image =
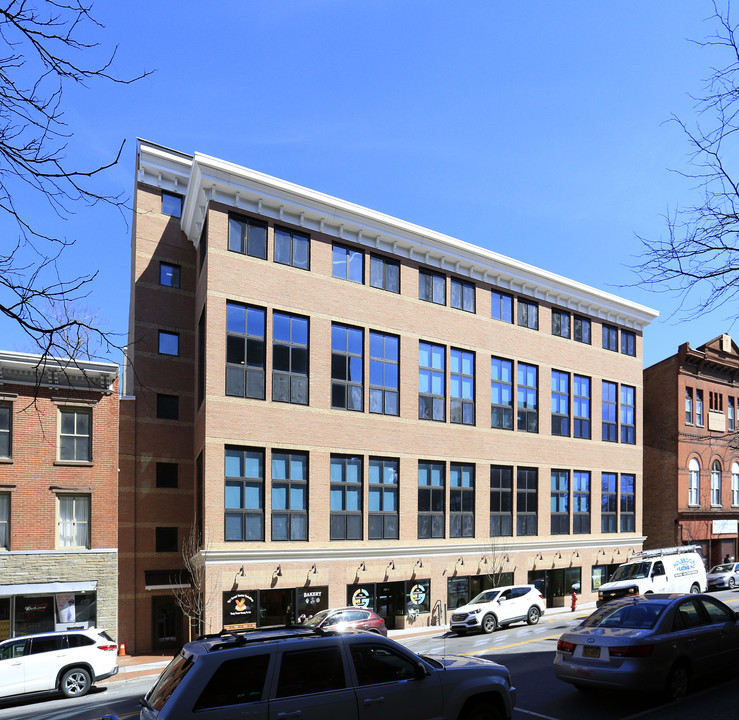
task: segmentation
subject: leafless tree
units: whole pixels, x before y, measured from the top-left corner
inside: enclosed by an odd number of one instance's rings
[[[129,84],[150,73],[122,79],[111,70],[118,46],[107,51],[94,39],[104,28],[93,16],[91,0],[0,0],[0,198],[0,219],[17,228],[17,240],[0,246],[0,314],[18,325],[44,354],[59,355],[65,351],[63,339],[71,334],[93,337],[104,347],[115,344],[115,339],[83,315],[76,314],[76,304],[88,295],[95,274],[63,276],[57,263],[62,253],[75,243],[38,222],[37,203],[44,202],[60,221],[69,217],[77,208],[105,203],[124,211],[125,197],[100,192],[98,177],[119,161],[123,145],[111,154],[110,161],[93,168],[78,167],[68,156],[68,144],[74,133],[64,118],[64,90],[71,85],[87,87],[96,81]],[[31,196],[32,200],[25,205],[20,198]]]
[[[508,550],[501,542],[501,538],[491,535],[487,549],[482,561],[485,573],[490,580],[493,588],[503,585],[503,580],[504,574],[513,572],[514,568],[511,564]]]
[[[212,604],[216,594],[214,587],[210,593],[206,593],[206,569],[200,552],[204,549],[200,533],[195,525],[192,525],[189,533],[182,543],[181,553],[184,569],[180,583],[175,583],[173,590],[175,601],[188,621],[188,641],[192,639],[193,629],[197,635],[202,631],[206,614]]]
[[[723,58],[722,66],[712,69],[701,94],[695,98],[696,119],[688,122],[676,116],[671,118],[682,130],[690,146],[688,170],[680,172],[692,186],[699,200],[693,205],[668,211],[667,219],[667,236],[659,239],[640,238],[644,248],[633,268],[644,285],[661,292],[674,293],[680,300],[679,311],[689,318],[697,317],[709,310],[728,305],[733,319],[736,315],[733,304],[739,292],[739,176],[735,168],[739,138],[739,47],[736,34],[737,26],[732,22],[730,0],[723,3],[713,2],[713,14],[709,19],[717,30],[703,41],[693,41]]]

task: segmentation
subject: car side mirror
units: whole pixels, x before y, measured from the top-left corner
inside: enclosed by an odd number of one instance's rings
[[[426,678],[430,674],[426,667],[421,662],[417,662],[415,667],[414,678],[416,680],[421,680]]]

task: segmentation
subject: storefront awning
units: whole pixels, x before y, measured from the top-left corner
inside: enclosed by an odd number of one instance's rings
[[[0,585],[0,597],[4,597],[18,595],[31,595],[61,593],[67,593],[95,591],[97,587],[97,581],[89,581],[85,582],[60,582]]]

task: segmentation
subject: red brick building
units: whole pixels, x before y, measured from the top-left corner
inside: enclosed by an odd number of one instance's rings
[[[644,370],[644,519],[645,547],[698,544],[709,566],[738,555],[737,534],[739,523],[739,435],[737,431],[737,404],[739,400],[739,351],[729,335],[725,334],[695,349],[686,342],[680,346],[677,353]]]
[[[117,506],[118,502],[118,365],[107,363],[63,360],[3,351],[0,355],[0,639],[23,634],[75,627],[101,626],[117,636],[118,554]]]
[[[364,603],[381,613],[389,626],[446,622],[450,611],[493,582],[536,582],[551,605],[564,603],[574,587],[591,600],[611,567],[642,545],[642,330],[657,314],[648,308],[499,254],[354,204],[205,155],[190,156],[140,140],[137,155],[128,364],[122,414],[120,499],[121,637],[136,653],[177,645],[186,633],[173,596],[183,559],[179,548],[193,525],[203,533],[199,559],[205,568],[203,629],[276,623],[329,606]]]

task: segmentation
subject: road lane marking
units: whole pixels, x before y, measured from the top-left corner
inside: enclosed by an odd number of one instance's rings
[[[562,633],[545,637],[539,637],[508,644],[495,647],[489,647],[484,649],[460,653],[458,654],[464,656],[480,654],[487,652],[490,652],[494,650],[499,650],[521,646],[535,642],[539,642],[547,640],[558,640]]]

